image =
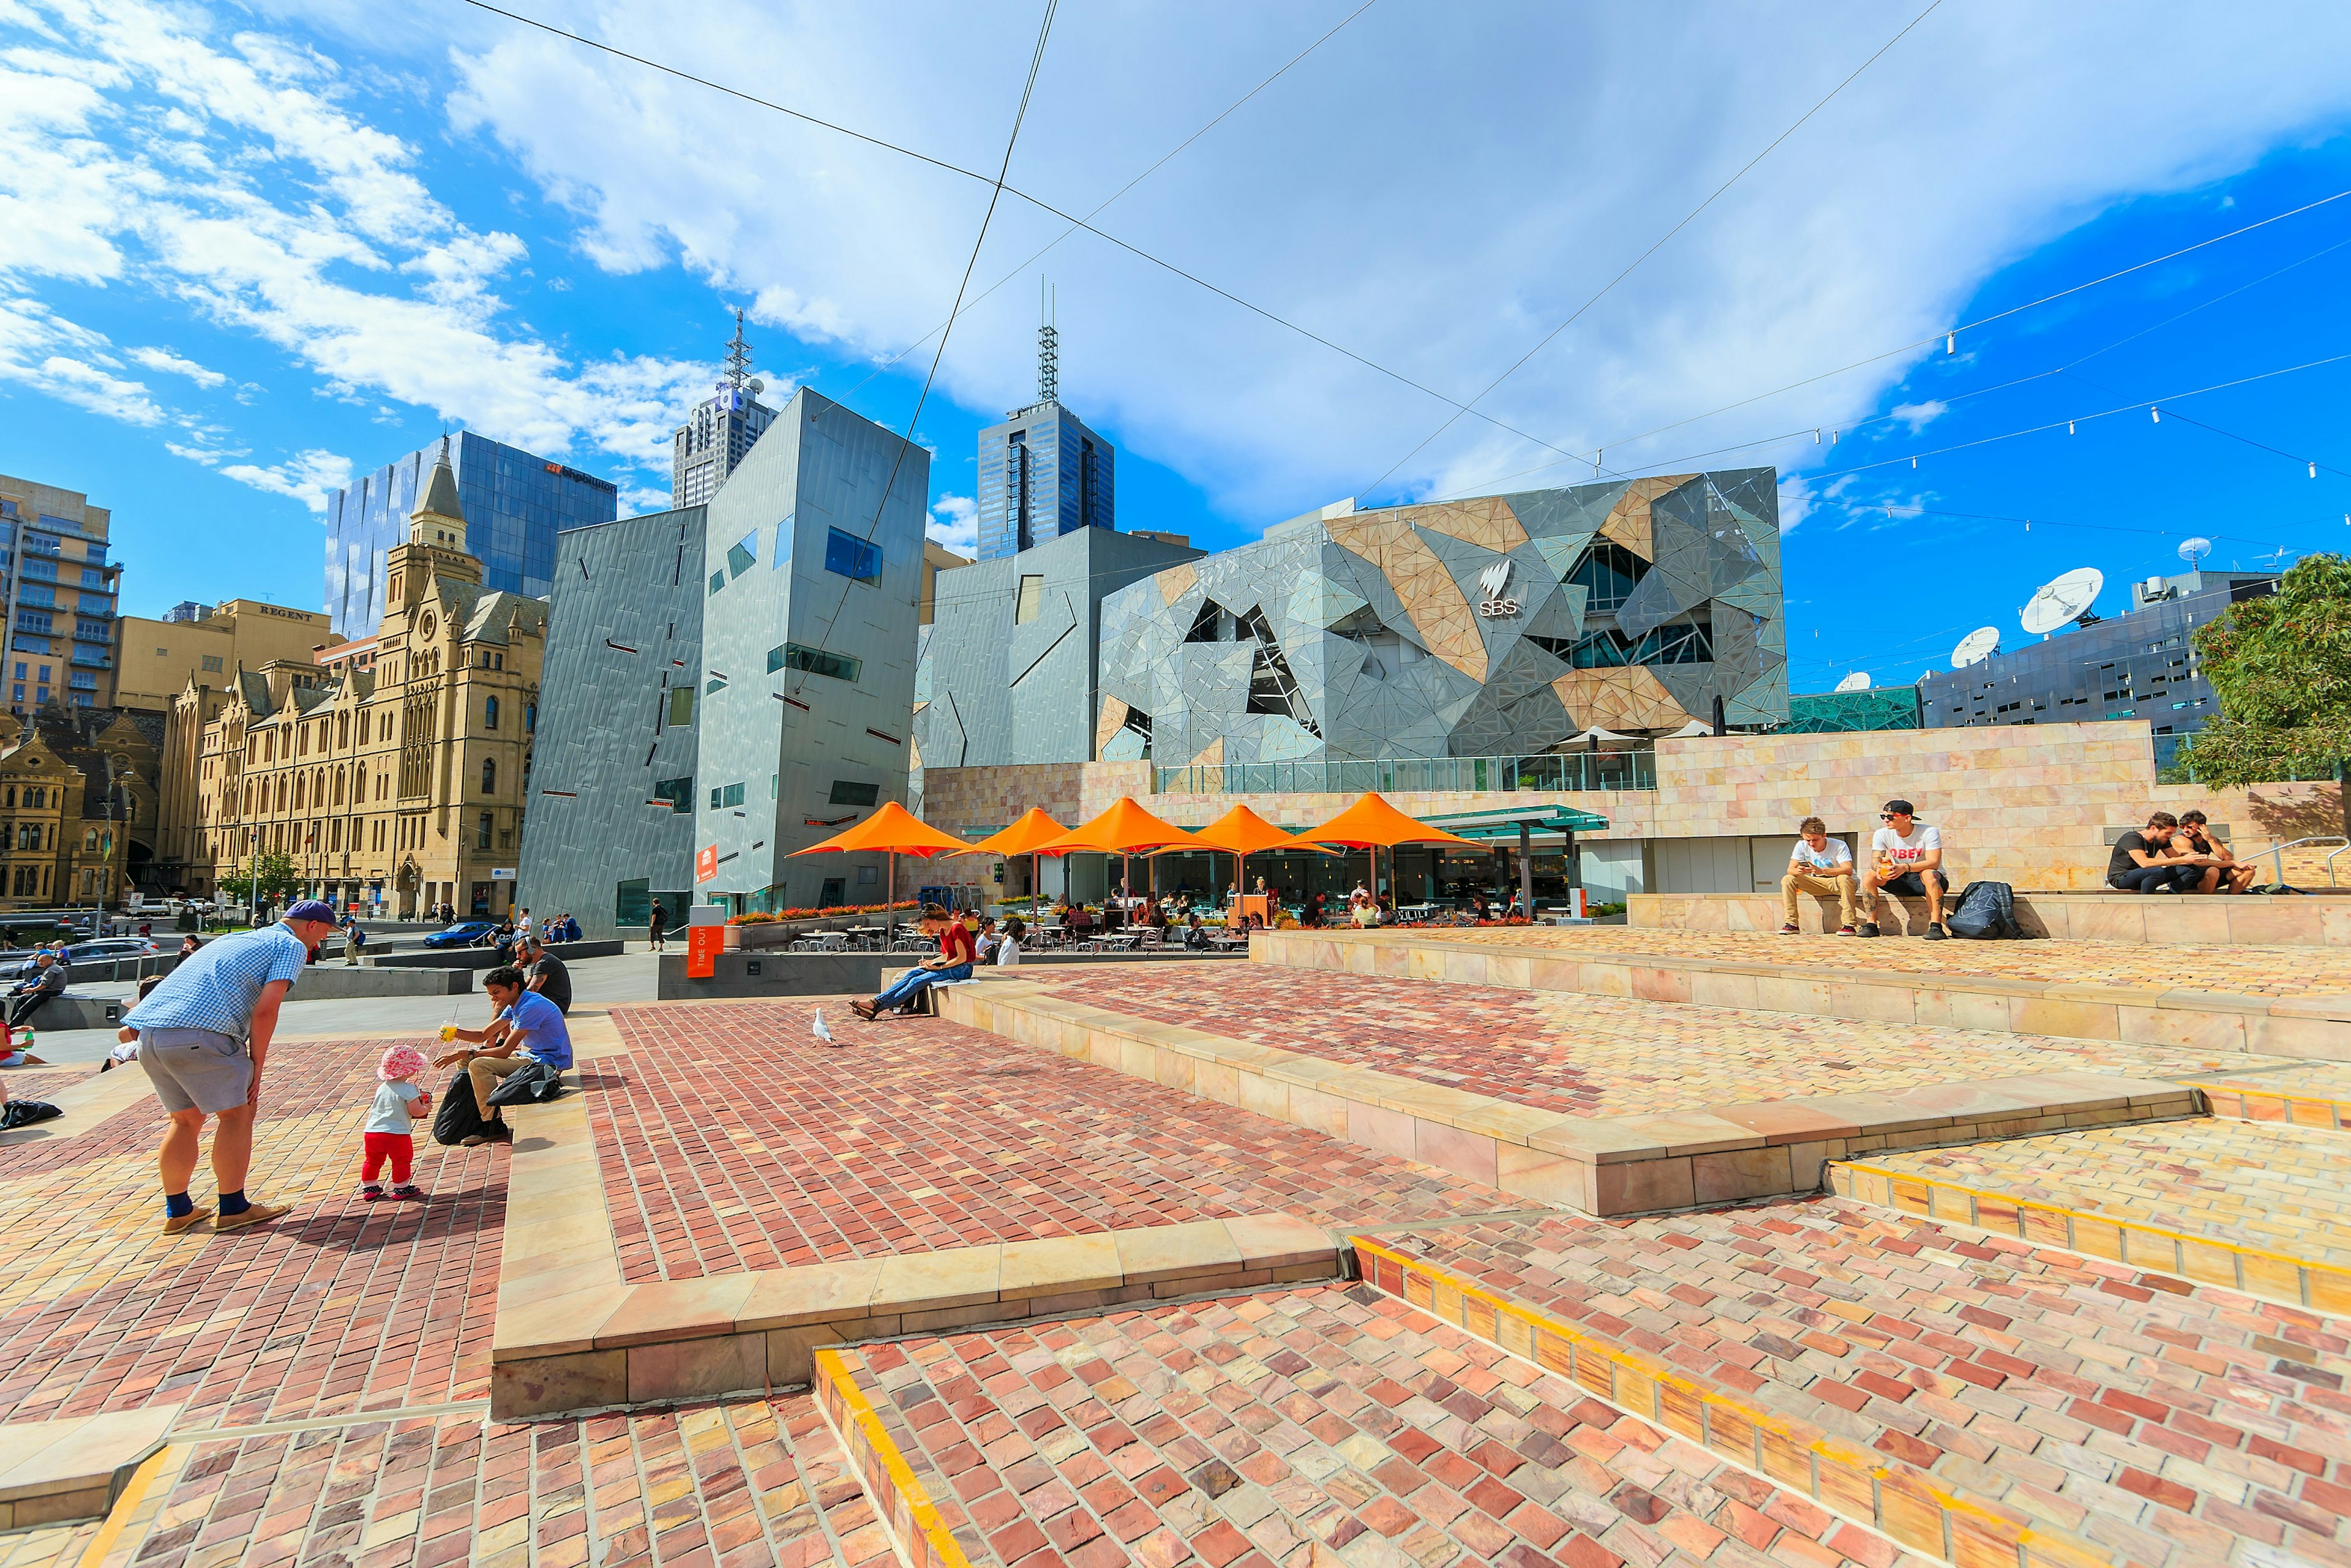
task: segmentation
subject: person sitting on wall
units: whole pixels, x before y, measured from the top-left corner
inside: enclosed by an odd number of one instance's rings
[[[938,942],[939,954],[906,972],[900,979],[868,1001],[851,1001],[850,1008],[867,1021],[874,1021],[884,1009],[904,1013],[926,988],[940,982],[969,979],[977,956],[973,936],[960,919],[951,919],[941,906],[926,904],[922,907],[919,925],[922,934]]]
[[[64,995],[69,972],[55,949],[45,946],[35,953],[33,967],[10,989],[5,1026],[12,1032],[23,1029],[33,1014],[51,998]]]
[[[2119,891],[2148,894],[2194,892],[2202,884],[2210,858],[2196,854],[2179,832],[2179,820],[2168,811],[2151,811],[2143,830],[2122,833],[2112,852],[2106,878],[2108,885]]]
[[[1949,936],[1943,924],[1942,902],[1946,886],[1939,834],[1936,827],[1917,821],[1912,802],[1897,799],[1887,801],[1880,813],[1883,825],[1872,836],[1872,865],[1861,873],[1859,891],[1865,916],[1856,932],[1863,938],[1880,935],[1876,917],[1880,893],[1927,900],[1930,917],[1922,936],[1928,940],[1942,940]]]
[[[1799,894],[1833,894],[1840,901],[1841,936],[1855,935],[1855,866],[1851,851],[1842,840],[1830,837],[1823,820],[1816,816],[1804,819],[1800,825],[1800,838],[1792,848],[1788,871],[1781,881],[1783,906],[1782,935],[1799,934],[1798,900]]]
[[[2180,815],[2179,831],[2172,843],[2176,851],[2184,845],[2187,852],[2204,858],[2208,863],[2198,891],[2206,893],[2248,894],[2260,875],[2257,865],[2238,862],[2227,845],[2211,835],[2208,815],[2200,810],[2192,810]]]

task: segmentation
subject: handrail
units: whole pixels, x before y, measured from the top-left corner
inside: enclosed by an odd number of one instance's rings
[[[2338,835],[2315,835],[2274,846],[2271,852],[2262,852],[2273,855],[2275,873],[2273,884],[2283,885],[2283,855],[2284,850],[2314,844],[2330,843],[2351,848],[2351,838]],[[2333,879],[2332,861],[2334,857],[2330,856],[2327,862],[2331,885]]]
[[[2337,885],[2334,862],[2336,858],[2346,852],[2351,852],[2351,843],[2346,843],[2346,847],[2337,849],[2326,858],[2325,862],[2330,887]]]

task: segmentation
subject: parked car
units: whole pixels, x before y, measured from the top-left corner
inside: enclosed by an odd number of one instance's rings
[[[64,951],[68,967],[156,956],[162,950],[152,940],[137,937],[91,939],[69,945]],[[18,955],[0,956],[0,978],[21,979],[34,966],[30,951]]]
[[[423,946],[429,948],[443,949],[481,946],[492,937],[496,928],[492,922],[479,920],[469,920],[451,925],[424,937]]]

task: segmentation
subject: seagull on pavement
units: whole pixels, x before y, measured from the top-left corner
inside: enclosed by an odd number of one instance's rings
[[[811,1031],[814,1037],[829,1045],[835,1043],[833,1036],[823,1018],[821,1009],[815,1009]]]

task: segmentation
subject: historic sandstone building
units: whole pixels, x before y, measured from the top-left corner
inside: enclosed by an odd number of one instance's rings
[[[165,859],[184,861],[182,879],[190,892],[235,891],[255,853],[287,855],[308,893],[385,915],[409,915],[445,901],[464,915],[505,915],[510,908],[544,650],[546,606],[533,598],[483,588],[481,562],[469,551],[456,484],[444,453],[411,516],[408,540],[389,552],[387,608],[369,664],[273,660],[216,691],[192,680],[175,702],[166,745]]]

